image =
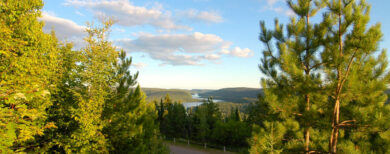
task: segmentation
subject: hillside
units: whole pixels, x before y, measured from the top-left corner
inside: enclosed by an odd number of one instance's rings
[[[263,89],[238,87],[239,88],[225,88],[217,90],[212,91],[208,91],[201,93],[199,93],[199,96],[202,97],[206,98],[207,97],[212,97],[215,99],[220,99],[227,102],[242,103],[247,103],[256,101],[257,99],[258,94],[262,93],[262,90]]]
[[[168,94],[173,101],[182,102],[186,102],[197,101],[197,100],[192,98],[191,92],[189,90],[177,89],[168,89],[150,88],[142,88],[142,89],[145,93],[147,97],[146,100],[148,102],[156,101],[160,101],[160,99],[165,97]]]
[[[197,94],[195,93],[199,94],[207,92],[213,91],[215,90],[207,89],[192,89],[191,92],[193,94]]]

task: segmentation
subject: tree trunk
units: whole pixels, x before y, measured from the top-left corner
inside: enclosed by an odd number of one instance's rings
[[[339,132],[338,123],[339,125],[340,107],[340,94],[342,90],[343,84],[343,80],[344,82],[346,77],[347,79],[347,75],[343,77],[341,76],[342,72],[341,70],[341,66],[339,65],[337,69],[337,87],[335,95],[335,100],[333,116],[332,121],[332,131],[329,143],[329,151],[331,154],[335,154],[337,151],[337,145]],[[339,19],[338,18],[339,21],[339,51],[340,57],[343,57],[343,47],[341,29],[341,10],[342,4],[341,0],[339,0],[339,6],[340,4],[339,11],[339,15],[338,13]],[[348,71],[349,69],[350,65],[349,67],[348,65]]]
[[[310,124],[308,123],[306,123],[305,134],[305,150],[306,152],[304,153],[309,153],[310,149],[309,150],[310,138]],[[308,112],[310,109],[310,98],[308,93],[305,97],[306,101],[306,111]]]
[[[309,150],[310,140],[310,125],[307,121],[306,123],[305,134],[305,150],[307,154],[309,153],[310,149]],[[311,95],[307,94],[305,95],[306,107],[305,109],[307,113],[308,112],[310,111],[310,96]],[[306,63],[305,73],[306,77],[306,79],[307,81],[309,77],[310,79],[310,72],[309,65],[310,64]],[[309,39],[306,39],[306,56],[309,56]],[[306,14],[306,28],[309,29],[309,14]]]
[[[332,131],[330,140],[329,145],[329,151],[331,154],[335,154],[337,150],[337,146],[339,130],[338,126],[339,122],[339,107],[340,105],[339,98],[337,98],[335,104],[333,115],[332,126]]]

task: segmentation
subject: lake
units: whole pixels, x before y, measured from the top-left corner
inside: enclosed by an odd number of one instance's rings
[[[201,97],[196,93],[194,94],[192,94],[192,98],[197,99],[201,100],[200,101],[192,102],[184,102],[182,103],[185,108],[188,108],[198,106],[204,103],[203,102],[202,100],[207,100],[207,98],[203,98]],[[213,99],[214,104],[215,103],[221,102],[224,100]]]

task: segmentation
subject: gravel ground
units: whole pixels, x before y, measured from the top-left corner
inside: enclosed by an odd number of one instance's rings
[[[206,154],[208,153],[199,150],[190,148],[184,147],[179,146],[170,144],[169,146],[171,151],[171,154]]]
[[[219,150],[211,149],[205,149],[207,150],[186,146],[187,145],[173,144],[172,143],[168,145],[171,151],[171,154],[234,154],[230,152],[224,152]]]

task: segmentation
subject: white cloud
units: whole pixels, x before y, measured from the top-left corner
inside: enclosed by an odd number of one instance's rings
[[[58,17],[51,13],[46,12],[42,12],[42,17],[39,18],[40,21],[44,21],[45,24],[43,28],[43,32],[50,33],[52,29],[54,30],[58,39],[62,41],[69,41],[73,43],[75,48],[81,48],[84,44],[83,38],[88,34],[85,31],[86,26],[81,26],[74,22],[70,20]]]
[[[287,16],[293,16],[296,14],[293,12],[294,11],[289,8],[285,9],[287,8],[277,7],[272,7],[268,9],[276,12],[280,14],[283,14]]]
[[[295,12],[293,10],[289,9],[288,9],[284,11],[284,15],[285,13],[286,15],[291,17],[295,15]]]
[[[198,32],[190,34],[150,34],[144,33],[139,35],[138,39],[124,39],[116,41],[119,45],[127,51],[132,52],[141,52],[148,53],[152,59],[161,60],[163,64],[180,65],[202,65],[203,60],[213,61],[221,58],[221,51],[229,50],[229,55],[240,57],[247,57],[251,55],[251,50],[247,49],[249,48],[242,49],[238,47],[235,48],[230,51],[229,49],[231,45],[232,43],[224,40],[218,36],[211,34],[205,34]]]
[[[282,2],[285,0],[266,0],[268,5],[268,6],[272,6],[276,3],[278,2]]]
[[[147,64],[141,62],[137,62],[139,63],[135,63],[131,65],[138,69],[141,69],[147,66]]]
[[[242,49],[240,47],[236,47],[230,50],[226,50],[226,49],[221,51],[222,54],[228,54],[239,57],[245,58],[253,56],[253,52],[248,48]]]
[[[285,0],[265,0],[266,1],[266,6],[263,7],[263,10],[268,10],[273,11],[279,14],[282,14],[288,16],[292,16],[296,14],[288,7],[287,8],[287,4]],[[264,1],[264,0],[260,0],[260,2],[263,1]],[[284,7],[281,7],[282,6]]]
[[[208,23],[218,23],[223,22],[223,18],[219,14],[215,12],[205,11],[200,11],[193,9],[189,9],[191,10],[183,11],[179,12],[180,16],[182,16],[191,20],[193,20]]]
[[[80,16],[86,16],[84,14],[78,11],[75,12],[75,13]]]
[[[122,33],[126,32],[126,30],[122,28],[114,28],[111,30]]]
[[[86,35],[85,30],[84,32],[85,27],[83,26],[81,26],[74,22],[70,20],[62,18],[57,17],[49,13],[43,11],[42,16],[39,20],[44,21],[45,23],[43,30],[47,33],[51,32],[52,29],[54,29],[58,38],[63,40],[68,39],[73,39],[76,37],[81,37]]]
[[[205,58],[209,60],[215,60],[220,59],[221,56],[218,54],[207,54],[209,55],[205,55]]]
[[[180,51],[190,53],[203,53],[212,52],[221,48],[225,48],[232,43],[225,41],[221,38],[213,34],[205,34],[198,32],[190,34],[156,34],[140,33],[138,38],[134,40],[124,40],[118,41],[127,48],[132,51],[153,52],[173,52]]]
[[[160,60],[164,62],[160,65],[197,65],[201,65],[203,64],[199,61],[203,59],[202,58],[198,56],[189,55],[185,55],[172,53],[155,53],[149,55],[154,59]]]
[[[134,5],[127,0],[93,0],[95,1],[87,0],[67,0],[66,5],[71,5],[77,7],[82,7],[90,9],[98,19],[102,20],[108,17],[113,18],[119,25],[128,26],[151,25],[155,27],[170,30],[193,30],[190,27],[182,25],[177,25],[172,18],[170,11],[163,11],[161,6],[153,7],[149,9],[145,7],[137,6]]]

